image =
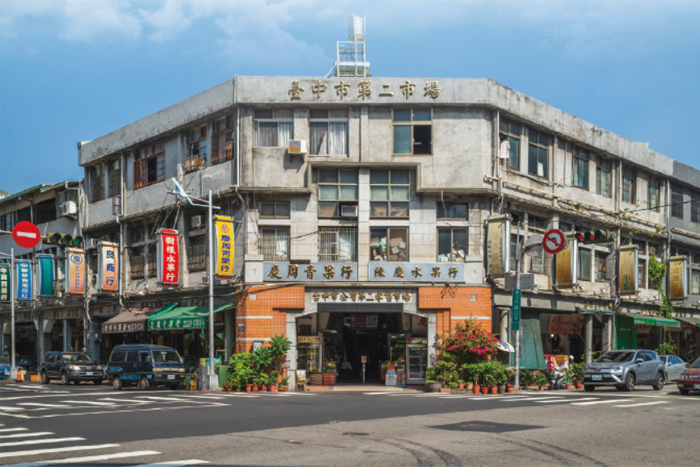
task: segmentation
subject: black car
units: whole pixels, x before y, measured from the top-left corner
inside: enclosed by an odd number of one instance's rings
[[[185,379],[185,371],[182,359],[178,353],[173,349],[165,346],[132,344],[134,345],[116,345],[105,368],[105,377],[110,380],[114,390],[121,390],[123,386],[136,385],[144,391],[151,387],[161,385],[176,390]]]
[[[96,385],[102,384],[103,378],[103,370],[102,365],[93,361],[87,354],[80,352],[59,352],[53,351],[47,353],[39,370],[42,385],[43,384],[48,384],[51,379],[59,379],[65,386],[71,382],[78,384],[83,381],[89,381]]]

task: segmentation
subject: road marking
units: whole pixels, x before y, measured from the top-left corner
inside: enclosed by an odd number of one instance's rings
[[[571,400],[569,399],[559,399],[555,400],[538,400],[533,402],[542,403],[554,403],[571,402]],[[582,398],[573,400],[576,402],[579,402],[592,400],[596,400],[599,399],[594,397],[591,397],[587,398]]]
[[[53,435],[56,433],[52,432],[30,432],[26,433],[20,433],[5,435],[0,435],[0,439],[8,439],[26,437],[45,436],[49,435]]]
[[[600,400],[588,402],[575,402],[570,405],[585,405],[583,406],[592,405],[609,403],[626,402],[630,401],[633,399],[619,399],[615,400]]]
[[[79,437],[69,437],[65,438],[56,438],[44,439],[21,441],[0,443],[0,447],[9,447],[29,445],[36,444],[59,443],[73,441],[85,441],[85,438]]]
[[[65,452],[85,450],[91,450],[111,448],[121,446],[118,444],[101,444],[103,445],[81,446],[75,446],[50,449],[43,449],[6,452],[0,452],[0,458],[4,458],[35,455],[46,454],[61,452]]]
[[[156,400],[172,402],[186,402],[186,400],[185,399],[177,398],[161,397],[155,396],[137,396],[137,398],[142,399]]]
[[[526,397],[531,401],[535,402],[537,401],[553,399],[558,400],[563,399],[563,396],[551,396],[549,397]],[[508,402],[515,402],[522,401],[522,399],[511,399],[507,400],[504,401]]]
[[[49,408],[68,408],[72,407],[69,405],[59,404],[55,404],[35,403],[26,402],[24,403],[19,403],[16,405],[29,406],[33,406]]]
[[[68,400],[64,400],[66,401],[58,401],[64,403],[83,404],[101,406],[111,406],[115,405],[114,403],[106,402],[84,401]]]
[[[107,398],[101,398],[100,401],[107,401],[122,402],[130,404],[146,404],[150,403],[149,401],[145,401],[129,399],[125,399]]]
[[[130,451],[132,452],[127,452],[112,454],[91,456],[44,461],[30,463],[14,464],[8,467],[38,467],[50,465],[73,463],[91,462],[115,459],[133,457],[137,457],[161,454],[157,451]]]
[[[3,429],[0,429],[0,432],[4,432],[21,431],[26,431],[29,429],[27,428],[7,428]],[[4,426],[5,425],[0,425],[0,426]]]
[[[507,401],[508,400],[516,400],[529,399],[532,397],[523,395],[518,395],[516,396],[512,396],[500,397],[499,400]]]
[[[652,405],[665,404],[670,403],[667,401],[659,401],[655,402],[639,403],[634,404],[618,405],[613,406],[616,407],[621,407],[625,408],[630,407],[651,406]]]
[[[15,407],[10,407],[0,406],[0,410],[9,411],[22,411],[26,409]]]
[[[158,463],[146,464],[141,464],[132,467],[141,467],[162,466],[171,466],[175,467],[180,466],[194,465],[209,464],[210,462],[202,460],[196,459],[188,459],[190,460],[172,461],[162,462]]]
[[[195,398],[196,398],[208,400],[218,400],[226,398],[222,396],[208,396],[190,395],[184,395],[178,397]]]

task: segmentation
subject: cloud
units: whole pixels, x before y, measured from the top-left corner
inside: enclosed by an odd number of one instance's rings
[[[66,0],[63,12],[65,24],[65,28],[59,35],[65,39],[71,41],[90,41],[96,38],[119,36],[129,39],[137,39],[141,33],[141,22],[134,14],[126,11],[130,4],[120,0],[102,0],[98,1],[88,0]]]

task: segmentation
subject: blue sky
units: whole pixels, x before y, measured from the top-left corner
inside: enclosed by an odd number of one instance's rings
[[[84,174],[77,165],[77,141],[93,139],[238,75],[326,75],[334,60],[336,40],[346,40],[350,13],[366,16],[368,52],[373,76],[420,77],[467,77],[490,78],[632,140],[649,142],[652,149],[700,169],[700,151],[694,143],[700,123],[700,0],[586,0],[429,0],[357,0],[350,2],[306,0],[0,0],[0,189],[13,193],[36,184],[81,179]]]

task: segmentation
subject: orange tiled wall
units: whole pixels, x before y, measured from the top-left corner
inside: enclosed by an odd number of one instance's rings
[[[264,340],[278,334],[286,335],[286,309],[303,309],[305,305],[304,298],[305,288],[296,286],[288,287],[276,287],[263,286],[259,287],[250,287],[244,290],[240,295],[239,303],[236,310],[236,352],[252,351],[253,340]],[[238,332],[238,324],[244,324],[246,329],[242,332]]]
[[[483,319],[474,320],[475,324],[482,329],[491,332],[492,325],[491,321],[492,311],[491,289],[486,287],[459,287],[451,289],[443,287],[421,287],[418,291],[418,308],[423,309],[435,309],[437,316],[437,333],[447,332],[458,321],[462,321],[462,317],[478,317]],[[476,295],[475,302],[470,299],[472,295]]]

